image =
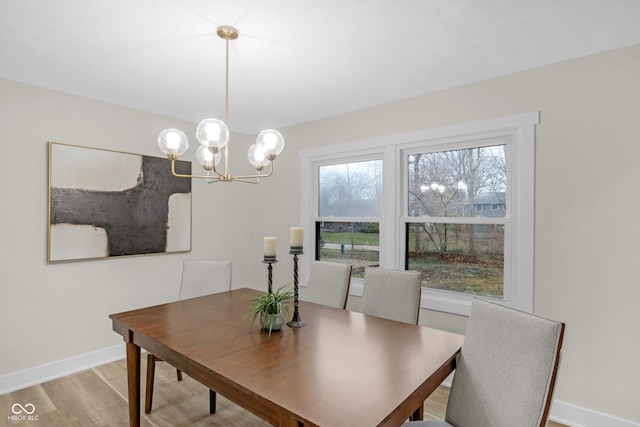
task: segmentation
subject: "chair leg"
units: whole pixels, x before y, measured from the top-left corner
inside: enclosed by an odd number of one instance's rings
[[[212,390],[209,390],[210,406],[210,414],[215,414],[216,412],[216,392]]]
[[[178,369],[176,369],[177,381],[182,381],[182,371]]]
[[[148,415],[151,411],[152,406],[153,390],[154,385],[155,363],[155,356],[152,354],[148,354],[147,361],[146,389],[145,396],[145,407],[144,412]]]

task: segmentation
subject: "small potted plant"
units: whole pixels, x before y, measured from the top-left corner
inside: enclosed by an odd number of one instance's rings
[[[268,331],[270,336],[272,331],[279,331],[284,324],[284,315],[288,313],[288,303],[293,299],[293,292],[285,289],[286,285],[270,293],[258,293],[250,302],[250,307],[247,315],[252,317],[252,327],[259,314],[262,329]]]

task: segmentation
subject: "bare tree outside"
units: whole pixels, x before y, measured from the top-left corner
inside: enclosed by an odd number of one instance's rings
[[[506,216],[506,148],[503,144],[483,147],[408,155],[408,216],[413,217],[424,217],[426,222],[412,222],[407,225],[408,250],[407,255],[409,268],[423,271],[423,285],[430,288],[502,298],[504,283],[504,225],[493,222],[483,223],[481,218],[500,218]],[[475,218],[467,223],[459,218]],[[449,218],[457,218],[453,222]]]
[[[382,212],[382,160],[370,160],[368,161],[343,163],[319,167],[319,188],[318,213],[323,220],[317,224],[317,232],[318,259],[328,261],[352,264],[354,277],[363,277],[365,267],[379,265],[379,226],[377,222],[362,221],[362,218],[379,218]],[[342,220],[332,220],[337,217]]]
[[[326,217],[336,216],[341,217],[375,217],[380,216],[382,203],[382,160],[377,160],[359,162],[345,163],[323,166],[319,167],[319,216]]]

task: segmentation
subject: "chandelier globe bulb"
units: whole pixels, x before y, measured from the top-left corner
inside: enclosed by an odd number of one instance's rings
[[[249,148],[248,153],[248,159],[251,164],[255,167],[257,171],[261,171],[264,167],[269,161],[267,157],[267,153],[264,147],[258,144],[254,144]]]
[[[264,147],[266,155],[269,160],[273,160],[283,151],[285,143],[282,135],[276,130],[272,129],[268,129],[260,132],[257,137],[256,141],[256,145]]]
[[[165,153],[170,160],[176,160],[187,151],[189,146],[188,139],[184,133],[178,129],[170,128],[162,131],[158,137],[158,146],[163,153]]]
[[[198,162],[202,165],[205,170],[209,171],[219,164],[221,160],[221,156],[220,152],[214,152],[213,147],[207,147],[202,145],[197,148],[196,154],[196,158]]]
[[[208,147],[213,147],[220,149],[227,145],[229,138],[229,131],[227,126],[224,121],[217,119],[204,119],[198,125],[196,131],[196,136],[201,145]]]

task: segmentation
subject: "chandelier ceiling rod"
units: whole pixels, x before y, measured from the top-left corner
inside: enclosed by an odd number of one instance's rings
[[[271,129],[264,130],[259,133],[255,144],[250,147],[248,153],[249,162],[253,165],[258,173],[253,175],[235,176],[228,172],[228,163],[229,149],[228,145],[229,135],[228,123],[229,119],[229,41],[238,38],[238,31],[232,26],[219,26],[217,30],[217,35],[226,41],[225,72],[225,117],[224,121],[216,119],[205,119],[198,124],[196,131],[196,136],[201,145],[197,150],[196,158],[206,171],[205,175],[178,174],[175,170],[175,161],[188,150],[188,140],[185,134],[177,129],[166,129],[161,132],[158,138],[158,145],[171,161],[171,170],[173,175],[180,178],[201,178],[206,179],[208,183],[219,182],[231,182],[236,181],[257,184],[261,179],[273,175],[273,162],[282,151],[284,147],[284,139],[278,131]],[[220,150],[224,150],[224,173],[220,173],[216,168],[221,159]],[[263,175],[262,171],[267,164],[269,165],[269,173]]]
[[[229,41],[238,38],[238,33],[235,28],[228,26],[222,26],[217,28],[217,35],[225,40],[226,47],[225,68],[225,122],[228,128],[229,124]],[[225,150],[224,169],[225,176],[228,172],[228,155],[229,149]]]

